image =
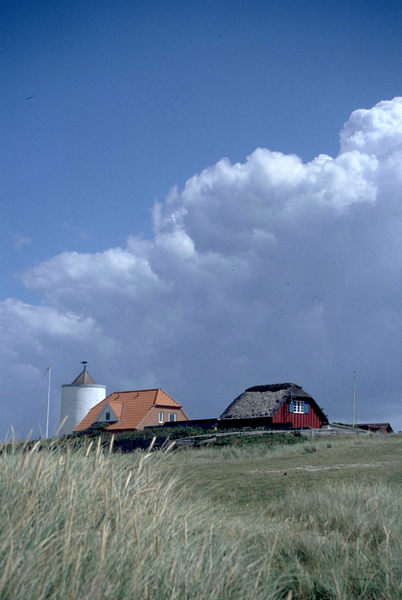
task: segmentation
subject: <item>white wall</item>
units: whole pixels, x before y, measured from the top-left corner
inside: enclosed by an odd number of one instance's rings
[[[60,421],[61,423],[65,416],[68,416],[60,431],[60,435],[65,435],[71,433],[81,420],[84,418],[91,408],[106,397],[106,386],[102,385],[74,384],[67,384],[62,386]]]

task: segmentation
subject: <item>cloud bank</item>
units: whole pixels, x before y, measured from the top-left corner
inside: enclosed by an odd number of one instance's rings
[[[397,428],[402,428],[400,370],[401,361],[402,173],[402,97],[354,112],[340,133],[340,153],[334,158],[323,154],[306,164],[299,157],[259,148],[240,164],[224,159],[189,179],[181,191],[173,187],[164,203],[155,205],[153,213],[154,238],[146,240],[131,236],[122,248],[112,248],[95,254],[63,253],[26,271],[21,278],[26,287],[43,301],[38,307],[13,298],[0,302],[2,396],[6,420],[23,432],[42,421],[44,383],[42,372],[51,360],[56,374],[53,394],[56,414],[59,402],[59,385],[73,380],[82,357],[90,361],[90,371],[100,383],[108,384],[108,391],[160,386],[182,402],[190,416],[217,416],[246,386],[283,381],[298,382],[312,394],[333,420],[350,420],[353,370],[358,369],[358,418],[362,420],[389,420]]]

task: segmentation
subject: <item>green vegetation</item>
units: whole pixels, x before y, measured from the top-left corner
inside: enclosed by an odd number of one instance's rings
[[[38,452],[40,444],[0,454],[0,523],[0,596],[2,600],[39,599],[211,599],[337,599],[399,599],[402,595],[401,551],[402,525],[400,501],[402,436],[370,437],[349,439],[320,439],[299,444],[257,443],[178,451],[122,454],[114,453],[92,439],[76,450],[58,444]]]
[[[304,442],[308,439],[298,432],[284,433],[273,433],[249,434],[244,432],[242,433],[231,433],[230,435],[226,434],[220,436],[218,435],[211,445],[218,447],[223,447],[227,446],[240,448],[245,447],[256,446],[269,448],[273,448],[279,445],[292,445],[296,443]]]
[[[227,429],[223,430],[207,429],[192,427],[178,426],[173,428],[165,427],[152,428],[143,430],[112,433],[107,430],[108,424],[97,424],[82,432],[74,433],[56,440],[40,439],[39,450],[50,448],[55,449],[60,447],[74,449],[87,446],[90,441],[100,439],[102,447],[109,447],[113,437],[113,451],[122,452],[130,452],[137,449],[147,449],[152,442],[155,449],[168,444],[172,441],[191,438],[194,442],[194,446],[198,447],[203,445],[216,446],[242,446],[261,445],[270,447],[278,445],[306,442],[307,438],[298,431],[286,433],[256,432]],[[25,445],[20,443],[17,448],[32,448],[36,442],[28,441]],[[10,451],[11,445],[3,444],[0,448]]]
[[[160,426],[137,431],[130,431],[114,434],[115,440],[152,440],[153,436],[164,437],[168,437],[172,439],[175,439],[208,433],[215,433],[215,430],[206,430],[202,428],[182,426],[178,425],[174,427],[166,427]],[[97,437],[101,434],[105,440],[110,440],[111,434],[107,429],[110,424],[104,423],[100,423],[94,425],[88,429],[81,432],[74,433],[69,436],[70,439],[83,439]]]

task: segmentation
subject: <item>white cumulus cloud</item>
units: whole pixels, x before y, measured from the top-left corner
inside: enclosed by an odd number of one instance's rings
[[[401,187],[402,99],[398,98],[353,113],[341,132],[341,148],[338,157],[320,155],[306,165],[299,157],[259,148],[242,163],[233,164],[226,158],[189,179],[181,191],[173,187],[166,200],[154,207],[154,238],[147,240],[131,237],[124,247],[108,249],[96,254],[62,253],[24,273],[23,283],[42,298],[42,306],[29,306],[11,298],[0,304],[0,327],[7,344],[1,367],[4,377],[11,367],[31,375],[19,379],[17,408],[26,415],[16,418],[21,429],[30,427],[40,384],[35,374],[52,359],[59,367],[59,384],[75,377],[77,360],[90,359],[94,376],[110,390],[161,386],[183,403],[191,416],[217,416],[233,398],[249,385],[291,380],[304,386],[333,419],[350,420],[353,369],[358,369],[358,417],[363,420],[388,419],[401,429],[400,405],[401,313],[402,219]]]

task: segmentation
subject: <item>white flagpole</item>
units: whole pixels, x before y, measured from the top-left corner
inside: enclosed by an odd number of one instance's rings
[[[353,401],[352,420],[352,425],[355,426],[355,420],[356,400],[356,379],[357,375],[356,370],[354,370],[353,375],[354,375],[353,380]]]
[[[50,399],[50,391],[51,371],[51,366],[49,365],[47,369],[48,375],[48,386],[47,403],[47,407],[46,426],[46,439],[48,439],[49,429],[49,419]]]

